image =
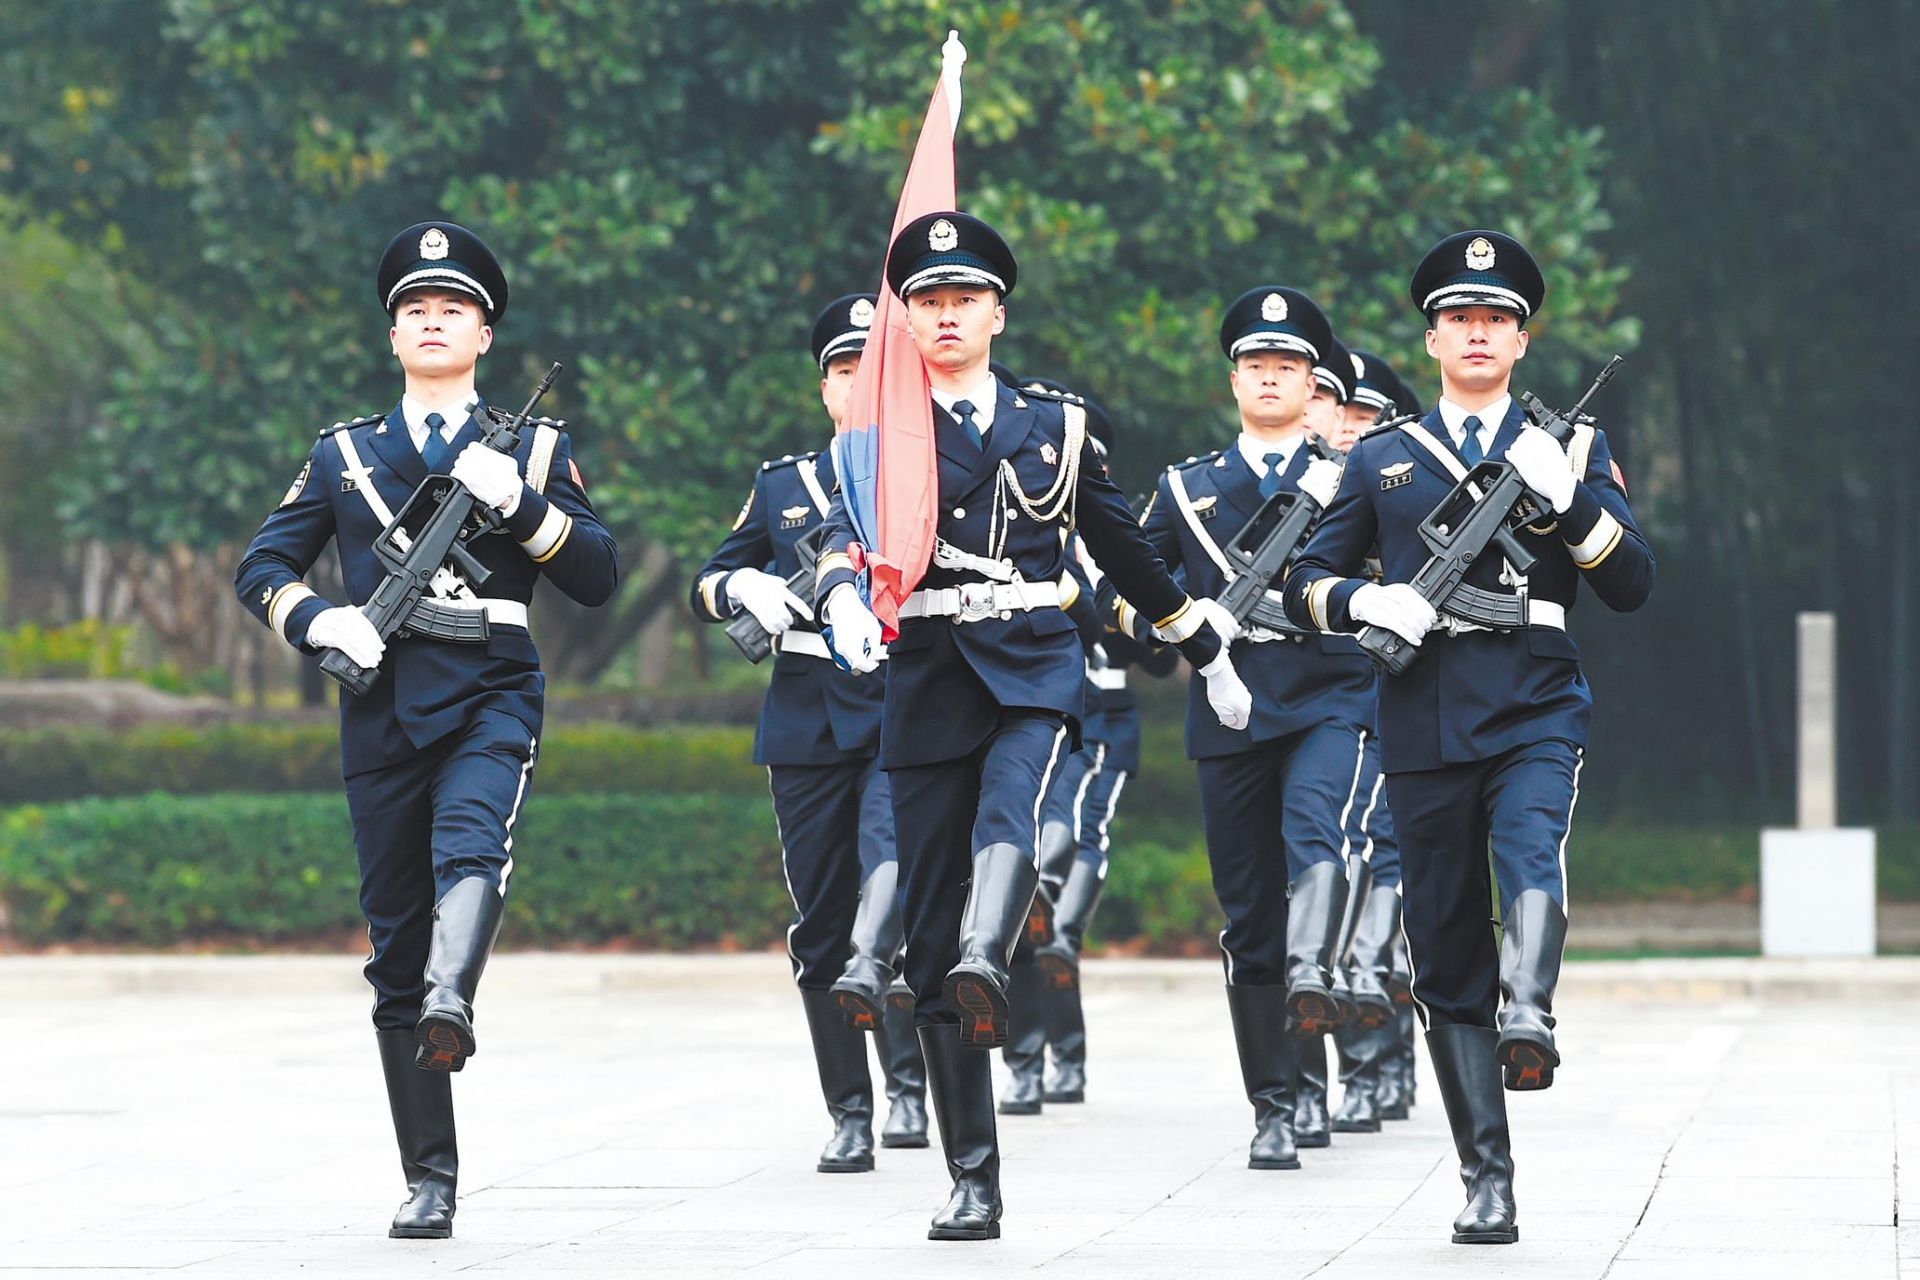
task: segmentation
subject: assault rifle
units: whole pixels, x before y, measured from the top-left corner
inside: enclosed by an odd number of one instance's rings
[[[724,632],[749,663],[759,664],[774,651],[773,638],[750,612],[743,610],[724,626]],[[788,590],[812,607],[815,603],[815,580],[820,538],[824,525],[817,525],[798,540],[794,547],[799,559],[799,567],[787,580]]]
[[[1288,564],[1303,545],[1321,511],[1320,503],[1304,492],[1281,492],[1271,494],[1222,550],[1232,571],[1231,579],[1217,600],[1243,629],[1253,627],[1281,634],[1312,634],[1287,618],[1280,596],[1269,591],[1276,579],[1283,581]],[[1315,434],[1308,444],[1318,457],[1338,461],[1343,457]],[[1400,418],[1391,420],[1396,424],[1410,419]]]
[[[1498,551],[1518,574],[1527,572],[1538,558],[1516,537],[1517,529],[1539,518],[1544,503],[1530,491],[1506,459],[1486,459],[1471,469],[1421,523],[1418,530],[1432,555],[1410,583],[1440,615],[1492,629],[1513,630],[1529,625],[1525,596],[1476,588],[1463,580],[1488,549]],[[1520,397],[1528,419],[1565,447],[1593,396],[1612,378],[1624,357],[1615,354],[1573,408],[1564,416],[1549,409],[1529,391]],[[1404,674],[1418,655],[1418,648],[1388,629],[1369,625],[1359,632],[1359,646],[1390,675]]]
[[[466,547],[474,538],[502,527],[500,513],[480,503],[463,484],[436,473],[425,479],[374,542],[372,548],[388,573],[362,609],[383,640],[419,636],[458,643],[483,643],[490,637],[488,618],[482,610],[452,607],[436,602],[430,594],[434,578],[445,568],[457,573],[472,587],[480,587],[492,574]],[[525,407],[514,417],[489,410],[483,420],[481,444],[510,455],[517,449],[522,428],[563,367],[556,361],[539,382]],[[339,649],[329,649],[320,660],[320,669],[356,696],[368,692],[377,678],[377,667],[361,667]]]

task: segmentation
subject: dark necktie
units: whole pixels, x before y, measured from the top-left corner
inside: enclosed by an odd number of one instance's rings
[[[971,401],[961,400],[954,403],[952,411],[976,448],[984,447],[982,434],[974,419],[976,410]]]
[[[425,420],[428,433],[422,448],[421,453],[429,471],[440,471],[450,452],[450,448],[442,433],[445,423],[444,417],[437,413],[430,413]]]
[[[1482,426],[1481,420],[1476,416],[1468,416],[1463,423],[1465,433],[1461,454],[1463,460],[1470,469],[1484,460],[1484,452],[1480,442],[1479,433]]]
[[[1280,489],[1285,458],[1285,454],[1274,452],[1263,455],[1263,460],[1267,469],[1266,474],[1259,480],[1259,492],[1262,498],[1270,497]]]

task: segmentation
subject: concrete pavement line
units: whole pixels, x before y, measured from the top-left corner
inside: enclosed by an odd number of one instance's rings
[[[1337,1251],[1324,1262],[1307,1274],[1309,1278],[1327,1270],[1360,1243],[1364,1243],[1372,1233],[1381,1229],[1410,1204],[1415,1197],[1444,1165],[1449,1153],[1443,1152],[1421,1178],[1412,1182],[1406,1195],[1368,1228],[1366,1232]]]
[[[1229,1156],[1222,1156],[1209,1165],[1203,1167],[1191,1177],[1163,1196],[1160,1201],[1141,1210],[1124,1221],[1108,1228],[1092,1238],[1069,1247],[1059,1254],[1039,1265],[1043,1267],[1065,1260],[1080,1249],[1096,1245],[1103,1239],[1117,1231],[1133,1225],[1158,1208],[1167,1204],[1219,1166]]]

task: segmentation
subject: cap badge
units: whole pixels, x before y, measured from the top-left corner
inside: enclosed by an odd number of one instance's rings
[[[1278,322],[1286,319],[1288,312],[1286,300],[1282,295],[1276,292],[1268,294],[1263,301],[1261,307],[1261,314],[1263,319],[1270,322]]]
[[[957,230],[951,221],[942,218],[935,221],[929,229],[928,239],[929,247],[936,252],[949,252],[957,246],[958,240]]]
[[[446,235],[440,228],[430,228],[422,235],[419,246],[419,256],[425,260],[440,260],[447,257],[449,250],[449,243]]]
[[[1465,253],[1465,263],[1470,270],[1483,271],[1491,269],[1495,263],[1495,254],[1494,245],[1484,236],[1475,238],[1467,245]]]
[[[858,298],[852,304],[849,311],[849,322],[857,328],[868,328],[872,325],[875,314],[874,304],[865,298]]]

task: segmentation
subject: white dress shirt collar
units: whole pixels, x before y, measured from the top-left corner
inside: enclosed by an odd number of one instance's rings
[[[428,432],[426,417],[432,413],[439,413],[446,422],[442,430],[443,439],[449,444],[470,415],[474,405],[479,402],[476,392],[469,391],[445,406],[430,406],[409,395],[403,395],[401,410],[415,449],[424,451]]]
[[[1472,413],[1443,397],[1438,402],[1439,412],[1456,448],[1462,447],[1465,442],[1465,419],[1469,416],[1479,417],[1481,423],[1479,438],[1483,454],[1490,453],[1493,440],[1510,409],[1512,401],[1510,394],[1504,394],[1495,401]]]
[[[1261,440],[1244,431],[1238,438],[1237,445],[1241,454],[1257,479],[1263,478],[1268,474],[1267,455],[1277,453],[1283,457],[1278,468],[1283,474],[1290,465],[1293,457],[1306,438],[1304,430],[1286,441],[1277,443]]]
[[[973,421],[984,439],[994,420],[999,388],[997,378],[989,371],[980,382],[963,394],[951,394],[935,388],[932,392],[935,402],[950,414],[954,413],[952,405],[963,400],[971,402],[974,407]],[[958,422],[958,415],[954,414],[955,421]]]

